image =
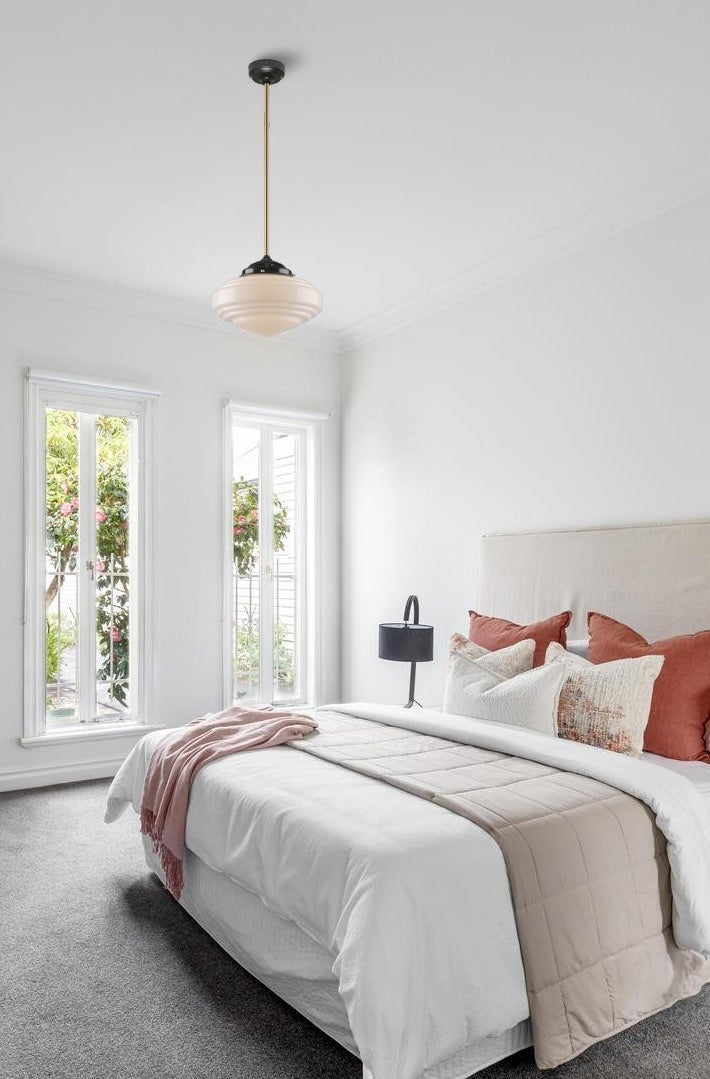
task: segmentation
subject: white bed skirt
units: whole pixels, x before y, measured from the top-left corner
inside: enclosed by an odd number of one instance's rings
[[[258,896],[210,867],[187,849],[184,861],[184,885],[180,905],[234,960],[316,1026],[354,1055],[358,1055],[332,968],[334,958],[294,923],[271,912]],[[468,1046],[454,1057],[424,1072],[421,1079],[463,1079],[532,1044],[530,1025],[527,1020],[501,1034],[483,1039]],[[149,868],[164,882],[164,876],[158,856],[152,851],[150,839],[143,837],[146,860]]]

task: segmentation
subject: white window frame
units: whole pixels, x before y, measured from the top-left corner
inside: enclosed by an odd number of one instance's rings
[[[232,608],[233,594],[233,454],[232,428],[236,425],[258,429],[262,432],[296,432],[302,434],[305,452],[299,462],[297,519],[302,522],[298,543],[299,578],[303,595],[299,606],[299,673],[301,693],[294,706],[313,706],[321,701],[317,657],[320,649],[321,609],[320,550],[321,546],[320,465],[321,427],[330,417],[330,412],[281,408],[225,399],[222,410],[223,440],[223,602],[222,625],[223,657],[223,707],[229,707],[233,702],[234,675],[233,667],[234,612]],[[260,705],[273,704],[273,619],[260,616]],[[270,532],[273,509],[271,441],[262,439],[259,500],[260,521]],[[260,558],[260,604],[272,587],[269,561]]]
[[[49,371],[27,369],[25,389],[25,480],[24,488],[25,528],[24,672],[24,726],[20,744],[28,746],[122,734],[146,728],[152,707],[152,648],[146,644],[152,640],[153,625],[151,488],[152,406],[160,391],[150,388],[81,378]],[[132,455],[131,500],[135,510],[130,516],[132,623],[135,629],[131,639],[131,713],[118,721],[80,722],[58,729],[47,728],[45,710],[45,612],[44,608],[46,471],[46,408],[55,408],[86,413],[130,416],[135,422],[136,453]],[[85,498],[84,534],[94,535],[95,522],[92,503]],[[95,612],[82,611],[85,626],[88,613],[89,627]],[[80,687],[80,693],[93,692],[93,687]],[[79,439],[87,436],[80,421]]]

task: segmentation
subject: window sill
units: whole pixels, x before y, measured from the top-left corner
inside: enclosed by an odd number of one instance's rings
[[[19,744],[26,748],[36,748],[42,746],[89,741],[126,736],[141,736],[152,731],[163,729],[161,726],[137,723],[120,723],[108,725],[87,725],[83,727],[76,726],[60,731],[52,731],[39,735],[20,737]]]

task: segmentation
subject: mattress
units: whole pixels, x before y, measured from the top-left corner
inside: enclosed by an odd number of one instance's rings
[[[354,1055],[358,1055],[333,969],[334,957],[290,920],[277,915],[267,907],[257,895],[209,866],[191,851],[185,850],[184,887],[179,904],[234,960],[316,1026]],[[532,1045],[530,1022],[526,1020],[502,1033],[478,1040],[441,1065],[427,1070],[421,1079],[464,1079],[498,1061]],[[164,884],[165,879],[158,855],[153,852],[151,840],[142,836],[147,865]]]

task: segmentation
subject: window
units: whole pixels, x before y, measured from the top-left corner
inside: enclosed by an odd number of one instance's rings
[[[26,513],[27,521],[26,698],[25,738],[144,721],[146,692],[146,636],[148,617],[146,566],[146,459],[148,407],[155,392],[90,383],[32,370],[28,374]]]
[[[314,656],[316,629],[316,464],[318,422],[327,417],[320,413],[281,412],[229,403],[225,407],[225,698],[228,703],[294,705],[314,702]]]

